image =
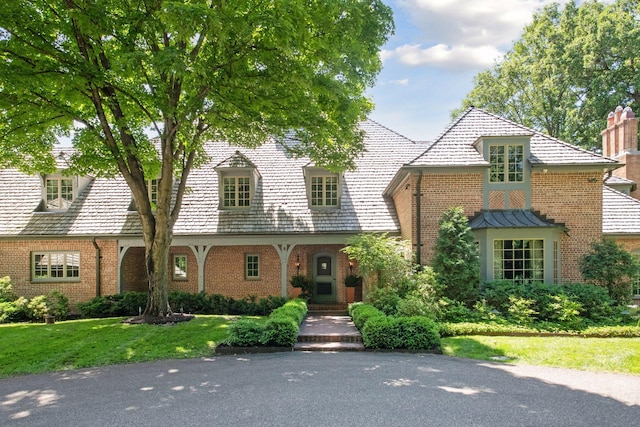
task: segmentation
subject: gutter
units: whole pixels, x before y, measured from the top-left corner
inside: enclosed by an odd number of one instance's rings
[[[419,265],[422,265],[421,256],[421,248],[422,244],[421,239],[421,185],[423,174],[421,169],[418,175],[416,193],[416,235],[417,233],[416,242],[416,260]]]
[[[100,278],[101,274],[101,253],[100,248],[97,244],[94,236],[92,243],[95,249],[95,253],[96,275],[96,296],[100,296],[101,290],[101,282]]]

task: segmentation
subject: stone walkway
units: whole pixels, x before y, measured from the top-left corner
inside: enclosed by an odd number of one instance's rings
[[[353,323],[350,317],[346,315],[336,314],[331,314],[320,312],[310,312],[301,325],[298,337],[298,341],[294,347],[294,351],[364,351],[364,346],[362,342],[362,335]]]

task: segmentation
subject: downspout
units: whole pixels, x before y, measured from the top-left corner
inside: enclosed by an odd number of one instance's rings
[[[101,274],[101,260],[100,262],[101,256],[100,247],[97,245],[95,237],[94,237],[92,241],[93,245],[95,249],[95,253],[96,275],[96,296],[100,296],[101,288],[100,278]]]
[[[417,264],[422,265],[421,254],[421,248],[422,244],[421,239],[421,190],[422,174],[420,170],[417,181],[416,198],[416,235],[417,233],[416,242],[416,260]]]

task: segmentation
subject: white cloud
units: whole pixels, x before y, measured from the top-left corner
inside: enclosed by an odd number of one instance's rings
[[[501,58],[502,54],[496,47],[487,45],[483,46],[468,46],[464,45],[450,46],[441,43],[424,49],[420,44],[404,45],[399,47],[392,51],[387,52],[385,56],[388,60],[393,57],[405,65],[416,66],[426,65],[440,68],[466,70],[473,68],[486,68],[494,65],[497,60]]]
[[[407,78],[403,79],[395,80],[390,81],[391,84],[402,86],[407,86],[409,83],[409,79]]]
[[[400,46],[382,51],[380,55],[383,62],[393,58],[406,65],[417,66],[423,65],[454,70],[482,69],[494,65],[520,36],[525,26],[530,22],[534,12],[544,6],[553,2],[552,0],[398,0],[396,2],[402,13],[418,30],[420,34],[419,39]]]

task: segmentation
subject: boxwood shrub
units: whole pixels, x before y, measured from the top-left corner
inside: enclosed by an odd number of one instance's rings
[[[256,346],[266,346],[291,347],[296,343],[299,327],[307,313],[307,306],[305,301],[300,299],[287,301],[283,306],[273,310],[264,324],[258,322],[250,319],[240,319],[230,325],[228,336],[224,344],[231,346],[239,346],[243,347]]]
[[[379,349],[400,349],[423,350],[434,350],[440,348],[440,337],[437,324],[432,320],[426,317],[419,316],[411,317],[385,317],[379,316],[371,318],[366,322],[362,331],[364,344],[366,348]]]
[[[362,304],[360,305],[355,305],[351,311],[352,320],[357,328],[362,331],[365,325],[371,318],[378,317],[385,317],[386,315],[381,311],[369,304]]]

